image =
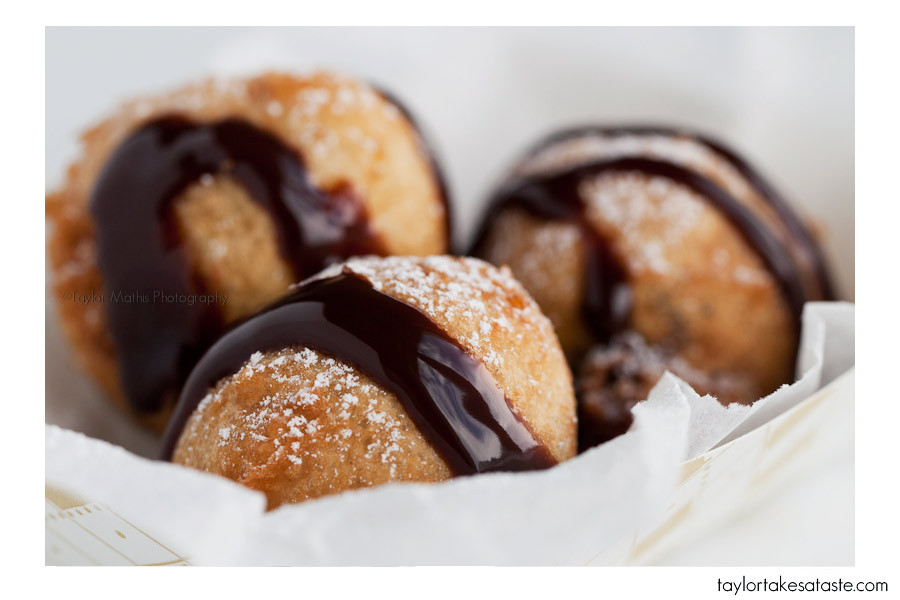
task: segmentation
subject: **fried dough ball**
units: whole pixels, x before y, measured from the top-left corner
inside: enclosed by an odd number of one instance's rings
[[[496,265],[507,265],[552,321],[576,376],[583,445],[593,445],[622,433],[631,422],[630,408],[645,397],[666,369],[684,378],[699,391],[717,396],[724,403],[750,403],[792,380],[798,339],[797,313],[785,293],[784,284],[735,221],[729,219],[721,207],[679,177],[662,175],[670,165],[719,187],[734,202],[749,210],[748,227],[762,227],[776,244],[781,258],[793,265],[790,285],[798,286],[806,300],[826,299],[831,291],[816,248],[798,228],[799,219],[785,220],[786,205],[777,206],[745,163],[713,143],[691,135],[669,130],[587,128],[557,135],[539,145],[515,167],[506,184],[565,176],[566,172],[588,173],[575,183],[581,212],[577,219],[548,218],[515,204],[492,206],[474,253]],[[597,240],[613,256],[623,272],[631,303],[623,325],[602,340],[588,324],[585,305],[587,273],[586,257]],[[632,158],[665,163],[655,170]]]
[[[357,367],[309,347],[297,346],[252,354],[238,371],[215,384],[189,417],[181,431],[173,455],[174,462],[229,478],[266,494],[270,508],[347,490],[400,481],[433,482],[445,480],[455,475],[451,467],[414,422],[398,397]],[[376,290],[421,311],[469,355],[479,359],[506,396],[510,408],[558,462],[572,457],[576,450],[576,414],[570,373],[550,323],[508,270],[498,269],[475,259],[443,257],[413,258],[401,257],[373,258],[365,257],[325,270],[316,280],[344,272],[363,277]]]
[[[328,73],[299,76],[271,73],[245,80],[205,81],[167,94],[133,101],[83,135],[83,155],[69,168],[63,186],[47,196],[46,210],[52,229],[49,244],[49,258],[62,327],[81,365],[120,406],[132,409],[143,422],[157,429],[163,426],[178,390],[172,388],[153,410],[135,410],[123,390],[118,351],[112,337],[104,303],[81,303],[72,296],[109,293],[97,260],[97,225],[91,214],[91,196],[107,162],[125,140],[143,125],[174,115],[203,125],[237,118],[274,137],[300,156],[311,185],[327,194],[348,190],[363,204],[369,226],[386,254],[426,255],[447,252],[449,229],[441,177],[413,122],[394,101],[360,81]],[[185,188],[172,202],[179,240],[192,274],[204,289],[228,298],[220,307],[223,326],[248,315],[284,294],[299,278],[278,247],[274,217],[253,200],[246,189],[229,173],[207,174]]]

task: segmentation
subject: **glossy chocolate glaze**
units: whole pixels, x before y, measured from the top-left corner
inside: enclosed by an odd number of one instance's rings
[[[624,328],[631,309],[632,300],[625,270],[612,249],[589,223],[584,213],[585,207],[578,190],[581,181],[590,174],[579,171],[568,171],[549,177],[538,177],[515,180],[497,192],[483,221],[472,254],[477,255],[495,217],[499,212],[511,208],[520,208],[533,215],[548,220],[569,222],[579,226],[586,247],[585,266],[585,288],[582,303],[583,317],[597,339],[603,342]]]
[[[253,353],[292,348],[311,348],[358,368],[399,399],[412,420],[457,475],[494,471],[515,471],[547,468],[557,463],[547,448],[540,442],[527,424],[518,417],[505,395],[482,362],[471,355],[421,311],[373,288],[365,278],[346,269],[339,275],[302,284],[294,293],[232,329],[212,346],[195,367],[185,385],[165,437],[163,456],[169,460],[189,417],[218,381],[239,371]]]
[[[533,156],[549,147],[565,141],[589,136],[616,137],[631,135],[644,136],[658,136],[693,140],[711,149],[740,173],[761,198],[770,205],[791,237],[792,241],[805,256],[812,274],[812,282],[808,282],[806,293],[809,300],[834,300],[836,296],[827,263],[821,250],[810,230],[804,222],[777,191],[754,169],[732,149],[720,141],[704,135],[681,129],[669,128],[657,126],[581,126],[563,130],[544,138],[528,151],[526,155]]]
[[[491,201],[472,249],[473,255],[478,255],[496,215],[509,208],[518,208],[543,219],[568,221],[579,227],[586,242],[586,289],[582,307],[583,315],[598,343],[607,343],[613,335],[624,330],[631,307],[626,268],[613,249],[587,219],[579,187],[584,180],[609,172],[637,172],[664,177],[692,189],[725,217],[762,259],[779,286],[790,309],[798,338],[803,304],[806,300],[832,299],[832,286],[820,252],[803,223],[757,174],[730,152],[701,138],[693,137],[713,148],[737,168],[783,220],[789,233],[802,232],[795,238],[810,258],[816,281],[815,289],[806,289],[803,284],[808,280],[791,254],[754,212],[713,181],[696,172],[666,161],[646,158],[625,158],[584,162],[562,171],[543,175],[515,178],[501,188]],[[589,135],[684,135],[673,131],[656,128],[582,128],[562,132],[542,141],[527,154],[534,155],[552,145],[566,140]]]
[[[107,162],[93,190],[90,209],[96,226],[98,263],[107,294],[199,294],[205,290],[185,259],[172,209],[174,198],[206,174],[228,174],[244,186],[252,199],[269,213],[276,230],[280,252],[293,266],[297,280],[313,274],[326,265],[356,254],[383,254],[381,244],[369,226],[364,206],[346,186],[326,193],[311,185],[301,157],[276,137],[242,120],[230,119],[212,123],[195,123],[180,117],[166,117],[147,123],[122,142]],[[109,302],[104,308],[116,350],[123,392],[133,409],[149,413],[160,409],[166,396],[175,393],[197,359],[223,327],[218,305],[154,302]]]

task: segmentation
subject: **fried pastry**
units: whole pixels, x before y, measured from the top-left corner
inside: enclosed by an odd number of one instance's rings
[[[188,379],[166,435],[165,452],[174,462],[229,478],[266,494],[270,507],[389,482],[437,482],[455,476],[494,471],[516,471],[547,468],[576,454],[576,410],[569,369],[549,321],[508,270],[498,269],[474,258],[435,257],[364,257],[336,265],[298,286],[292,294],[232,329],[208,350]]]
[[[393,99],[367,84],[325,72],[303,77],[272,73],[244,80],[202,82],[165,95],[133,101],[84,135],[82,157],[70,167],[63,187],[47,196],[47,213],[52,226],[49,254],[62,326],[84,368],[118,402],[154,428],[163,426],[185,376],[210,342],[229,325],[286,294],[289,286],[348,256],[363,254],[430,255],[448,251],[450,222],[443,182],[435,161],[406,110]]]
[[[559,133],[540,142],[522,159],[496,193],[483,220],[472,253],[498,265],[508,265],[553,322],[576,377],[583,448],[621,434],[631,423],[630,408],[646,395],[666,369],[684,378],[702,393],[710,393],[723,402],[749,403],[792,380],[802,307],[805,301],[832,299],[833,293],[822,255],[808,228],[784,201],[748,164],[721,144],[693,134],[658,128],[611,128],[589,127]]]

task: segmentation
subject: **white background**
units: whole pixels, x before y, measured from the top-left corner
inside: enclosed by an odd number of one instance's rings
[[[854,228],[853,173],[853,31],[846,29],[269,29],[188,29],[48,30],[46,36],[46,185],[60,183],[66,163],[77,155],[77,134],[125,98],[169,88],[209,74],[248,74],[267,68],[306,70],[317,67],[342,69],[378,83],[403,98],[426,128],[443,161],[455,202],[458,242],[470,232],[487,191],[523,147],[556,127],[582,123],[656,123],[682,125],[718,136],[744,152],[790,199],[825,226],[827,249],[845,298],[853,298]],[[853,559],[853,454],[848,448],[829,467],[796,484],[715,536],[669,557],[672,564],[850,564]],[[49,314],[47,341],[48,365],[58,348]],[[89,390],[80,380],[70,389]],[[48,366],[48,399],[52,382]]]

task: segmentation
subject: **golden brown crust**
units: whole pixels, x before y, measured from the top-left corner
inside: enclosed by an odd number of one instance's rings
[[[266,493],[271,507],[346,490],[393,481],[439,481],[451,477],[451,471],[410,420],[400,402],[358,370],[308,349],[295,348],[255,355],[237,374],[219,383],[190,418],[174,453],[175,462],[223,475]],[[550,324],[521,286],[505,272],[474,259],[389,257],[352,259],[345,266],[368,279],[375,288],[421,310],[471,354],[481,359],[510,401],[512,407],[560,462],[574,456],[576,449],[575,405],[570,373]]]
[[[614,236],[620,256],[628,257],[634,303],[629,324],[651,344],[667,344],[676,348],[678,355],[697,368],[710,373],[729,372],[749,374],[758,384],[751,393],[760,389],[772,391],[791,377],[795,347],[793,317],[779,286],[758,255],[721,213],[692,193],[639,176],[632,176],[632,183],[645,191],[642,199],[647,216],[618,223],[603,206],[595,204],[589,216],[605,236]],[[635,202],[635,190],[624,189],[622,178],[617,181],[600,179],[591,193],[608,194],[612,202]],[[696,211],[691,218],[685,213]]]
[[[211,293],[218,293],[227,299],[221,307],[226,322],[231,322],[254,312],[283,295],[290,285],[295,282],[292,268],[279,251],[274,223],[264,209],[251,200],[241,185],[227,176],[206,178],[188,188],[174,208],[183,246],[192,261],[193,272],[202,273],[206,289]]]
[[[177,114],[203,123],[236,116],[274,134],[302,155],[312,182],[325,191],[349,184],[368,210],[372,226],[389,253],[424,255],[446,252],[445,212],[440,189],[414,127],[395,106],[367,85],[336,75],[321,72],[304,77],[273,73],[246,80],[202,82],[162,96],[134,101],[83,135],[83,156],[69,168],[64,185],[46,198],[47,217],[52,224],[49,253],[62,325],[80,363],[121,406],[125,406],[118,380],[115,352],[104,320],[102,303],[89,304],[65,299],[66,292],[103,294],[103,281],[97,269],[93,227],[88,205],[94,182],[107,159],[123,139],[142,124],[159,116]],[[208,288],[228,296],[224,313],[228,321],[247,315],[281,294],[293,277],[286,262],[279,256],[268,215],[228,178],[221,175],[191,187],[176,200],[176,215],[190,259]],[[166,420],[164,415],[139,416],[157,429]],[[252,254],[241,250],[252,247]]]
[[[500,213],[492,223],[482,248],[481,256],[495,265],[507,265],[523,284],[553,324],[561,345],[570,360],[587,350],[592,340],[582,320],[581,309],[584,287],[584,243],[578,227],[572,224],[547,222],[533,217],[518,209]]]
[[[218,474],[266,494],[270,508],[342,491],[394,481],[440,481],[451,477],[451,471],[409,419],[397,398],[381,389],[364,374],[310,349],[289,349],[254,356],[235,376],[220,384],[189,421],[172,458],[175,463]]]

